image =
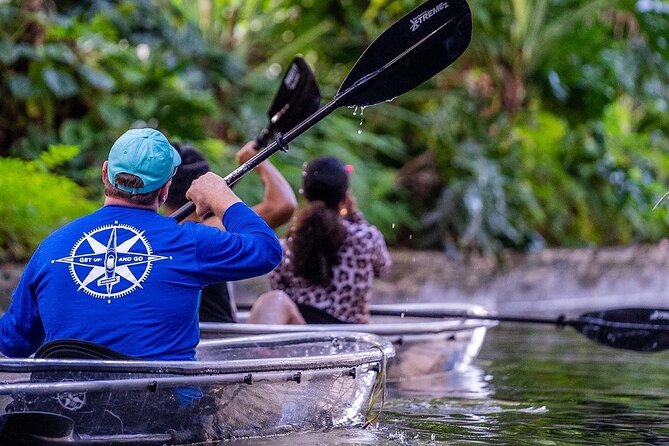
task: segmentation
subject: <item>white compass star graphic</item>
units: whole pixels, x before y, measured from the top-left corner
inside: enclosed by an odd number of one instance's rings
[[[69,264],[70,272],[74,280],[79,286],[78,291],[82,290],[88,294],[98,298],[109,299],[124,296],[138,288],[142,288],[141,283],[149,276],[153,262],[172,258],[153,254],[151,247],[143,232],[131,226],[115,222],[114,224],[99,227],[85,234],[74,245],[69,256],[53,260],[52,263],[64,263]]]

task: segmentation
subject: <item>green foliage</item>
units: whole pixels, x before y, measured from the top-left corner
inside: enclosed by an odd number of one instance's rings
[[[458,170],[456,178],[449,182],[449,186],[443,189],[433,209],[424,216],[423,225],[427,230],[421,234],[419,242],[431,245],[440,244],[449,251],[462,250],[482,250],[494,253],[507,246],[524,246],[529,242],[511,219],[513,215],[508,206],[508,199],[506,192],[509,188],[510,179],[501,172],[499,164],[485,153],[481,145],[473,141],[465,141],[458,149],[451,161],[453,168]]]
[[[419,241],[425,245],[492,251],[505,247],[528,248],[540,242],[561,246],[602,245],[656,241],[666,232],[667,210],[651,208],[667,187],[668,138],[667,115],[669,74],[659,22],[669,26],[669,15],[639,13],[630,2],[598,3],[567,0],[551,3],[550,8],[544,0],[481,0],[473,5],[475,32],[470,50],[464,56],[466,69],[444,82],[450,89],[441,88],[419,97],[430,129],[425,141],[439,162],[434,169],[442,181],[441,192],[433,202],[424,204],[423,230]]]
[[[3,12],[0,16],[0,69],[3,73],[0,89],[0,137],[0,155],[16,155],[33,160],[50,144],[75,144],[82,147],[84,156],[72,167],[79,168],[93,161],[101,161],[115,138],[130,126],[146,124],[159,127],[169,135],[184,138],[203,138],[206,133],[204,116],[216,114],[215,95],[220,85],[240,76],[242,69],[239,62],[212,47],[177,9],[163,1],[163,8],[148,0],[115,2],[107,1],[94,2],[85,8],[74,2],[59,2],[57,10],[37,10],[12,4],[2,6]]]
[[[657,240],[666,233],[667,208],[651,208],[669,185],[669,47],[666,40],[669,14],[652,8],[653,2],[561,0],[470,0],[474,23],[473,43],[460,60],[430,81],[389,103],[365,110],[363,119],[352,110],[338,110],[292,143],[289,152],[274,155],[272,160],[297,191],[303,163],[318,155],[333,154],[356,167],[351,183],[361,208],[392,243],[415,247],[496,252],[504,248],[532,249],[543,244],[566,246],[614,244]],[[155,0],[76,2],[68,0],[30,8],[15,0],[0,5],[0,154],[32,159],[49,170],[74,179],[88,190],[99,186],[99,165],[114,138],[131,125],[153,125],[177,140],[192,141],[207,153],[216,171],[224,175],[235,169],[235,150],[267,125],[266,111],[285,68],[295,54],[302,53],[315,72],[325,101],[333,97],[352,65],[373,39],[421,0],[325,1]],[[83,148],[65,164],[39,155],[53,144]],[[257,178],[251,174],[234,187],[251,204],[263,194]]]
[[[351,178],[351,188],[357,198],[359,207],[370,221],[374,222],[384,233],[390,242],[395,241],[400,227],[413,227],[415,219],[407,200],[406,192],[395,183],[395,170],[384,166],[373,158],[375,154],[380,153],[401,162],[406,156],[403,152],[403,143],[391,137],[375,135],[366,131],[364,125],[360,126],[360,116],[348,116],[345,112],[330,116],[327,122],[318,125],[312,130],[290,144],[288,152],[280,152],[273,156],[270,161],[275,164],[297,192],[301,186],[303,162],[319,156],[331,155],[354,167],[354,173]],[[240,147],[236,145],[228,145],[219,140],[211,140],[197,141],[194,145],[204,152],[210,161],[213,171],[224,176],[236,168],[235,154]],[[235,185],[235,192],[243,199],[251,204],[259,202],[262,198],[262,187],[256,175],[249,174]]]
[[[94,209],[96,204],[88,200],[84,190],[68,178],[50,172],[50,170],[70,161],[79,152],[77,147],[51,146],[37,161],[26,161],[15,158],[0,158],[0,193],[3,197],[0,201],[0,247],[2,254],[0,260],[4,261],[25,260],[47,234],[66,223]]]

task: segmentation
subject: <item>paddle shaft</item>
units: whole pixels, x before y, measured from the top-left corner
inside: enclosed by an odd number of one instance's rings
[[[406,82],[401,82],[401,88],[394,88],[386,92],[387,84],[380,83],[376,85],[371,81],[400,61],[405,62],[410,60],[409,56],[424,43],[430,44],[429,39],[437,40],[442,46],[445,37],[439,32],[448,30],[447,26],[457,18],[461,20],[465,17],[470,17],[469,8],[466,2],[462,0],[461,5],[465,9],[456,9],[456,13],[465,14],[452,17],[392,57],[386,63],[374,65],[379,67],[366,74],[362,74],[348,87],[336,94],[332,101],[295,126],[284,134],[276,133],[275,141],[225,177],[225,181],[230,187],[250,171],[279,150],[287,150],[289,143],[312,126],[324,118],[341,105],[372,105],[385,100],[389,100],[423,82],[455,60],[461,53],[444,59],[445,63],[440,63],[431,66],[431,70],[419,72],[417,77],[412,70],[401,70],[385,81],[390,82],[396,81],[400,72]],[[196,207],[194,203],[188,202],[171,215],[179,222],[192,214]],[[378,93],[373,102],[356,103],[354,99],[356,94],[366,86],[370,87],[368,91]],[[364,60],[370,60],[374,55],[368,55],[366,51],[354,66],[352,71],[365,64]],[[471,24],[466,39],[466,44],[461,48],[463,52],[471,37]],[[410,17],[406,16],[400,21],[405,25],[414,20]],[[345,78],[343,85],[348,85],[349,80]],[[428,1],[429,7],[436,2]],[[414,53],[425,57],[418,51]],[[453,31],[457,36],[457,28]],[[350,97],[352,101],[346,102]]]
[[[342,94],[310,116],[305,120],[289,131],[285,135],[277,134],[274,142],[269,145],[230,173],[224,179],[227,185],[231,187],[245,175],[271,156],[279,150],[287,150],[287,144],[294,140],[298,136],[324,118],[340,105],[341,99],[345,94]],[[171,216],[180,222],[194,212],[196,207],[192,201],[189,201],[173,213]],[[353,92],[353,87],[351,87],[349,94]]]
[[[436,318],[454,318],[480,320],[486,320],[504,322],[529,323],[539,324],[560,325],[569,325],[570,321],[564,320],[563,316],[556,318],[537,318],[535,317],[529,318],[510,316],[479,315],[460,312],[447,312],[436,310],[407,309],[406,311],[391,309],[376,308],[372,305],[371,310],[371,314],[381,316],[400,316],[413,317]]]
[[[350,87],[343,92],[338,94],[328,103],[292,129],[288,131],[285,135],[277,134],[274,141],[269,145],[230,173],[224,179],[230,188],[245,175],[276,152],[280,150],[287,150],[287,145],[297,137],[330,114],[358,90],[385,70],[403,57],[429,37],[427,36],[394,58],[382,67],[361,78]],[[180,222],[194,212],[196,207],[192,201],[189,201],[172,214],[171,216]]]
[[[290,108],[290,104],[285,104],[279,112],[270,118],[270,124],[265,128],[256,136],[255,140],[256,144],[260,147],[265,147],[265,146],[274,132],[275,123],[282,118],[285,114]]]
[[[405,311],[394,309],[374,308],[372,305],[371,312],[372,315],[384,316],[399,316],[414,317],[437,318],[447,318],[481,320],[486,320],[502,322],[520,323],[554,325],[560,328],[567,326],[573,327],[580,331],[584,325],[600,326],[612,329],[633,330],[642,330],[662,332],[669,332],[669,326],[665,325],[643,322],[632,322],[607,320],[597,317],[584,315],[576,319],[566,319],[564,315],[554,318],[484,315],[468,314],[460,312],[450,312],[434,310],[408,309]]]

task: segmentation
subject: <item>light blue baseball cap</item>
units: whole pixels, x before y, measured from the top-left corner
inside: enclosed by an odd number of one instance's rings
[[[141,194],[157,190],[170,180],[181,163],[181,157],[177,151],[160,131],[150,128],[130,129],[119,137],[112,146],[108,158],[108,178],[111,184],[119,189],[132,194]],[[142,179],[144,186],[140,188],[134,188],[115,183],[115,177],[122,172],[135,175]]]

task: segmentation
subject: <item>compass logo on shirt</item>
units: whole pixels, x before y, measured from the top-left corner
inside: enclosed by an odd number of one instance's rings
[[[150,245],[143,232],[129,225],[116,223],[102,226],[84,234],[74,245],[69,256],[53,260],[52,263],[64,263],[69,264],[70,273],[75,283],[79,286],[78,290],[100,299],[109,299],[121,297],[133,292],[138,288],[142,288],[142,284],[147,278],[154,262],[172,258],[164,256],[154,255]]]

